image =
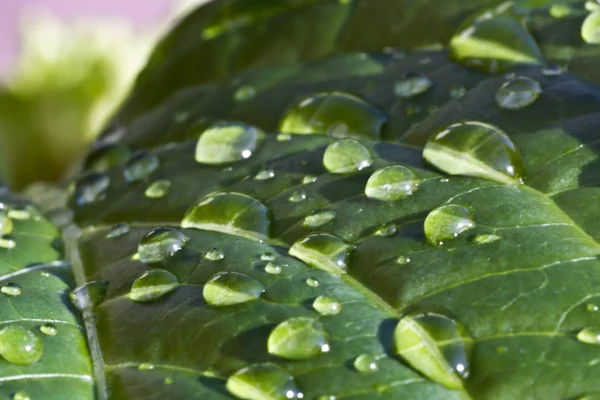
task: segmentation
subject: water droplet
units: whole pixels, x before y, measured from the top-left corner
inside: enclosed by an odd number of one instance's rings
[[[581,27],[581,35],[583,39],[586,43],[593,44],[600,44],[600,11],[594,11],[587,16],[584,21]]]
[[[316,182],[318,178],[317,177],[317,176],[312,175],[308,175],[304,177],[303,176],[302,183],[304,184],[308,184]]]
[[[335,315],[340,313],[342,309],[341,303],[333,297],[321,295],[316,298],[313,302],[313,308],[320,314],[326,316]]]
[[[83,311],[100,303],[106,295],[109,282],[107,281],[91,281],[79,287],[78,287],[68,294],[71,302],[78,310]]]
[[[171,385],[173,382],[173,378],[169,377],[164,378],[164,381],[163,381],[165,385]]]
[[[260,257],[261,260],[266,261],[273,261],[276,259],[277,255],[271,252],[264,252]]]
[[[301,399],[304,397],[296,385],[292,376],[284,369],[272,363],[265,363],[251,365],[236,372],[228,378],[226,385],[227,390],[236,397],[247,400],[276,400]]]
[[[473,238],[473,242],[479,244],[489,243],[494,242],[501,239],[501,237],[497,235],[491,234],[478,234]]]
[[[466,93],[467,91],[465,87],[463,86],[455,86],[451,88],[450,93],[449,93],[451,98],[455,99],[463,97]]]
[[[534,103],[542,92],[542,88],[539,82],[527,77],[519,77],[506,81],[497,91],[495,97],[496,103],[500,108],[508,110],[520,110]]]
[[[11,219],[4,210],[0,210],[0,234],[5,235],[3,234],[8,234],[12,231],[13,227],[13,224]]]
[[[11,249],[15,247],[16,246],[16,242],[11,236],[7,235],[4,235],[0,237],[0,248]]]
[[[562,3],[558,3],[552,5],[549,10],[549,14],[553,17],[558,19],[567,17],[572,14],[573,11],[571,7],[567,4]]]
[[[332,143],[327,147],[323,157],[323,165],[331,173],[339,174],[354,173],[370,166],[373,161],[372,156],[368,148],[358,141],[351,139],[344,139]]]
[[[563,73],[562,69],[558,66],[548,66],[550,67],[545,67],[541,69],[542,74],[545,76],[549,77],[558,76],[562,74]]]
[[[0,330],[0,356],[12,364],[27,365],[36,363],[42,356],[44,348],[43,344],[39,337],[27,328],[16,325],[11,325]]]
[[[317,211],[305,217],[303,221],[303,226],[310,228],[316,228],[324,225],[334,220],[337,214],[333,211]]]
[[[383,128],[387,121],[386,114],[356,96],[340,92],[323,92],[304,98],[285,113],[280,121],[279,130],[283,132],[298,134],[326,134],[337,137],[351,137],[379,139]]]
[[[342,274],[346,272],[354,247],[336,236],[324,233],[315,233],[307,236],[295,242],[289,251],[289,254],[303,261],[307,264],[316,268],[335,274]]]
[[[424,222],[424,228],[427,239],[431,244],[442,246],[446,240],[455,238],[464,232],[475,227],[475,224],[472,218],[471,212],[464,206],[453,204],[447,204],[439,207],[431,211],[426,218]]]
[[[146,197],[155,199],[165,197],[169,192],[172,183],[168,180],[157,180],[147,187],[145,191],[145,195]]]
[[[176,290],[181,285],[174,275],[168,271],[163,269],[153,269],[146,272],[135,280],[131,288],[129,295],[130,299],[136,302],[146,302],[156,300],[163,296]]]
[[[387,223],[378,228],[375,234],[381,236],[390,236],[394,235],[397,231],[397,225],[393,223]]]
[[[206,253],[204,257],[209,260],[212,261],[218,261],[223,260],[225,256],[224,252],[217,248],[213,248]]]
[[[265,290],[262,284],[250,277],[241,273],[229,272],[223,272],[215,275],[206,283],[203,289],[203,295],[206,302],[209,306],[218,307],[228,306],[245,303],[258,299]]]
[[[596,304],[590,303],[589,302],[586,306],[586,310],[590,312],[595,312],[599,310],[599,308]]]
[[[319,287],[320,284],[318,280],[314,278],[309,278],[305,281],[307,285],[314,288]]]
[[[459,62],[469,66],[477,67],[491,73],[501,71],[515,64],[544,64],[543,56],[535,40],[516,16],[512,12],[512,3],[505,2],[493,10],[484,11],[465,21],[451,39],[450,44],[450,51],[453,58]]]
[[[447,173],[454,175],[464,175],[480,177],[502,183],[509,184],[521,183],[524,175],[524,167],[522,157],[512,140],[502,131],[493,125],[472,121],[467,121],[453,124],[436,133],[426,144],[423,155],[427,162]]]
[[[55,324],[51,323],[46,323],[41,326],[40,327],[40,331],[44,334],[48,336],[55,336],[58,332],[58,330]]]
[[[290,196],[288,199],[290,201],[294,203],[298,203],[301,202],[306,199],[306,193],[303,191],[294,191]]]
[[[590,327],[582,329],[577,335],[577,338],[580,342],[588,344],[593,344],[597,345],[600,344],[600,329],[596,328],[588,328]]]
[[[378,365],[376,360],[373,356],[366,354],[362,354],[357,357],[354,361],[353,365],[357,371],[363,373],[367,373],[374,372],[378,370]]]
[[[413,74],[398,82],[394,86],[394,93],[401,98],[408,99],[424,93],[428,91],[433,85],[433,81],[425,75],[419,74]]]
[[[250,85],[241,85],[235,92],[233,98],[234,96],[235,101],[239,102],[243,102],[248,101],[254,98],[256,94],[256,88]]]
[[[292,135],[288,133],[279,133],[276,138],[278,140],[276,141],[283,142],[289,141],[292,139]]]
[[[96,172],[89,172],[79,178],[75,183],[71,185],[70,191],[73,199],[78,206],[81,206],[93,203],[102,199],[105,197],[105,193],[110,184],[110,180],[108,176],[102,173]]]
[[[12,396],[12,400],[31,400],[31,398],[27,392],[23,391],[18,391]]]
[[[111,239],[123,236],[130,232],[130,228],[129,224],[125,223],[120,223],[113,225],[113,226],[109,232],[107,233],[106,238]]]
[[[166,227],[157,227],[148,232],[140,241],[138,247],[138,252],[141,262],[146,263],[152,263],[163,262],[170,258],[183,248],[189,238],[177,229]]]
[[[202,133],[196,145],[195,156],[196,161],[203,164],[216,165],[234,162],[249,158],[256,150],[265,137],[265,133],[261,130],[255,127],[239,122],[222,122],[213,125]]]
[[[402,265],[407,264],[411,262],[411,260],[408,256],[402,255],[403,256],[399,256],[396,260],[396,263]]]
[[[154,365],[150,363],[142,363],[138,365],[138,370],[152,370],[154,369]]]
[[[264,268],[265,272],[266,272],[272,275],[276,275],[280,274],[282,270],[281,266],[273,262],[268,262]]]
[[[256,180],[263,181],[271,179],[275,176],[275,172],[271,169],[264,169],[260,171],[254,176],[255,181]]]
[[[159,165],[159,160],[157,156],[145,150],[140,150],[133,154],[124,165],[123,173],[126,181],[129,182],[134,182],[148,178],[152,173],[158,169]]]
[[[86,156],[84,163],[84,169],[91,170],[98,172],[105,172],[111,168],[123,165],[129,158],[132,152],[128,147],[118,144],[109,144],[109,145],[95,149]]]
[[[22,291],[19,285],[11,282],[4,285],[0,287],[0,291],[5,294],[11,296],[16,296],[21,295]]]
[[[385,201],[400,200],[414,193],[420,184],[420,179],[416,176],[412,170],[404,166],[398,165],[393,165],[379,169],[373,173],[367,182],[365,189],[366,196],[370,198]]]
[[[7,214],[10,219],[17,220],[27,220],[31,218],[32,217],[30,209],[26,206],[16,206],[13,208],[9,209]],[[10,233],[8,232],[3,232],[6,233]]]
[[[318,320],[304,317],[290,318],[279,324],[271,331],[267,343],[269,353],[280,357],[292,360],[302,360],[314,357],[323,353],[329,351],[328,336],[323,326]]]
[[[262,240],[268,237],[271,224],[271,215],[266,206],[259,201],[247,195],[233,192],[211,193],[188,210],[181,223],[181,227],[223,232],[255,239]]]
[[[427,377],[451,389],[458,390],[463,389],[462,379],[468,378],[469,372],[469,361],[473,343],[471,339],[462,326],[455,321],[442,315],[430,313],[411,315],[402,318],[395,329],[394,336],[396,351],[407,363]]]

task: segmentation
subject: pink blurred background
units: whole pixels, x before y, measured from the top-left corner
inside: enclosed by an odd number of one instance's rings
[[[5,73],[18,53],[19,47],[19,24],[25,11],[29,9],[42,9],[50,12],[62,20],[67,22],[79,17],[91,18],[95,17],[129,19],[138,27],[143,28],[158,23],[164,19],[173,4],[173,0],[0,0],[0,74]]]

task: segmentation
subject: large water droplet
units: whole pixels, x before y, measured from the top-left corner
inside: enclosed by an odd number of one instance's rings
[[[72,197],[77,205],[81,206],[93,203],[102,199],[105,197],[105,193],[110,184],[110,180],[108,176],[102,173],[96,172],[89,172],[82,176],[73,184],[72,184],[70,189]]]
[[[337,214],[333,211],[317,211],[305,217],[302,224],[306,227],[311,228],[316,228],[324,225],[334,220]]]
[[[578,332],[577,338],[580,342],[590,344],[600,345],[600,328],[593,328],[587,327],[589,328],[585,328]]]
[[[11,325],[0,330],[0,356],[12,364],[27,365],[36,363],[42,356],[44,348],[43,343],[37,335],[28,329],[24,327],[16,325]]]
[[[353,364],[356,370],[363,373],[367,373],[374,372],[378,370],[378,365],[376,360],[373,356],[366,354],[362,354],[355,359]]]
[[[594,11],[587,16],[584,21],[581,27],[581,35],[583,39],[586,43],[593,44],[600,44],[600,11]]]
[[[329,296],[321,295],[316,298],[313,302],[313,308],[320,314],[326,316],[339,314],[342,310],[342,306],[340,302],[334,298]]]
[[[168,271],[163,269],[153,269],[146,272],[135,280],[129,294],[130,299],[137,302],[146,302],[155,300],[167,294],[172,292],[178,288],[180,284],[176,277]]]
[[[133,182],[148,178],[152,173],[158,169],[159,165],[159,160],[157,156],[145,150],[140,150],[133,154],[124,165],[123,173],[126,181]]]
[[[381,131],[387,120],[386,114],[356,96],[339,92],[325,92],[313,95],[302,100],[285,113],[280,121],[279,128],[281,132],[300,134],[326,134],[337,137],[347,137],[379,139],[381,135]]]
[[[439,207],[431,211],[426,218],[424,222],[424,229],[427,239],[431,244],[438,245],[443,245],[446,240],[454,238],[466,231],[475,227],[475,223],[472,218],[470,210],[463,206],[454,204],[447,204]]]
[[[394,91],[396,95],[402,98],[406,99],[411,98],[424,93],[428,91],[433,85],[433,81],[426,76],[421,74],[414,74],[398,82],[394,86]]]
[[[289,252],[289,254],[316,268],[336,274],[342,274],[346,272],[354,247],[336,236],[324,233],[315,233],[307,236],[294,243]]]
[[[51,323],[46,323],[41,326],[40,327],[40,331],[44,334],[48,336],[55,336],[58,332],[58,330],[55,324]]]
[[[195,158],[197,162],[205,164],[214,165],[229,163],[249,158],[253,154],[265,137],[265,133],[261,130],[253,126],[239,122],[222,122],[213,125],[202,133],[197,143],[195,153]]]
[[[231,272],[223,272],[215,275],[206,283],[203,289],[203,295],[207,304],[214,307],[219,307],[235,305],[257,300],[265,290],[262,284],[250,277],[241,273]]]
[[[284,369],[272,363],[266,363],[251,365],[236,372],[228,378],[226,385],[227,390],[236,397],[247,400],[277,400],[300,399],[304,397],[296,385],[292,376]]]
[[[443,171],[450,174],[475,176],[507,184],[521,183],[524,175],[524,166],[521,155],[512,141],[505,133],[495,126],[475,121],[468,121],[450,125],[434,135],[426,144],[423,155],[426,161]]]
[[[107,232],[106,238],[111,239],[123,236],[130,232],[130,228],[129,224],[125,223],[119,223],[114,225],[108,233]]]
[[[153,199],[165,197],[169,192],[172,183],[168,180],[157,180],[148,186],[145,191],[145,196],[149,198],[155,198]]]
[[[482,12],[464,22],[453,36],[450,42],[450,51],[453,58],[466,65],[480,68],[493,73],[506,69],[517,63],[540,64],[544,63],[543,55],[534,39],[524,26],[512,12],[512,2],[505,2],[494,10]]]
[[[266,206],[259,201],[244,194],[232,192],[211,193],[188,210],[182,221],[181,226],[185,228],[192,228],[224,232],[251,238],[262,240],[268,237],[271,223],[270,213]]]
[[[140,241],[138,247],[138,252],[140,260],[144,263],[152,263],[163,262],[170,258],[183,248],[189,238],[177,229],[166,227],[157,227],[148,232]]]
[[[12,220],[7,214],[4,210],[0,210],[0,235],[3,235],[8,234],[12,232],[13,226]]]
[[[509,110],[520,110],[534,103],[542,92],[542,88],[539,82],[527,77],[517,77],[507,81],[497,90],[495,98],[498,107]]]
[[[394,336],[396,351],[407,363],[427,377],[449,388],[457,390],[464,389],[462,380],[469,376],[469,361],[473,343],[471,339],[462,326],[455,321],[442,315],[430,313],[407,316],[402,318],[395,329]]]
[[[130,157],[132,152],[128,147],[118,144],[112,144],[98,148],[94,150],[86,156],[84,163],[85,169],[100,172],[105,172],[111,168],[123,165]]]
[[[367,182],[365,189],[365,193],[367,197],[374,199],[386,201],[399,200],[411,195],[418,187],[420,183],[420,179],[416,176],[412,170],[404,166],[398,165],[391,165],[378,170],[373,173]]]
[[[19,285],[11,282],[1,286],[0,288],[0,292],[10,296],[16,296],[21,295],[22,291]]]
[[[358,141],[351,139],[345,139],[334,142],[327,147],[323,157],[323,165],[331,173],[339,174],[354,173],[370,166],[373,161],[372,156],[368,148]]]
[[[288,319],[276,326],[270,334],[267,343],[269,353],[284,358],[292,360],[301,360],[311,358],[329,350],[328,336],[323,326],[318,320],[304,317],[297,317]]]

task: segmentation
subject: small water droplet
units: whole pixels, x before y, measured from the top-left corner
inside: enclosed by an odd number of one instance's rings
[[[18,391],[12,396],[12,400],[32,400],[32,399],[28,393],[24,391]]]
[[[304,177],[303,176],[302,183],[304,184],[308,184],[313,183],[317,181],[318,177],[313,175],[308,175]]]
[[[283,142],[289,141],[292,139],[292,135],[288,133],[279,133],[276,138],[278,140],[276,141]]]
[[[274,400],[301,399],[304,397],[296,385],[293,377],[284,369],[272,363],[265,363],[251,365],[236,372],[228,378],[226,385],[227,390],[236,397],[246,400]]]
[[[354,173],[370,166],[373,161],[372,156],[368,148],[358,141],[351,139],[343,139],[330,144],[326,149],[323,158],[323,165],[331,173],[339,174]]]
[[[235,101],[239,102],[243,102],[248,101],[254,98],[256,94],[256,89],[254,86],[248,85],[241,85],[235,92],[233,98],[234,96]]]
[[[282,270],[281,266],[273,262],[269,262],[265,265],[264,269],[266,273],[273,275],[277,275],[280,274]]]
[[[394,86],[394,93],[398,96],[404,99],[408,99],[424,93],[428,91],[433,85],[433,81],[425,75],[419,74],[413,74],[398,82]]]
[[[129,224],[125,223],[120,223],[113,225],[113,226],[106,236],[107,239],[111,239],[123,236],[130,232],[130,228]]]
[[[118,144],[111,144],[96,149],[87,155],[84,161],[84,169],[99,172],[105,172],[111,168],[123,165],[129,158],[132,152],[128,147]]]
[[[105,197],[105,193],[110,184],[110,180],[108,176],[102,173],[96,172],[88,172],[72,184],[70,188],[71,195],[77,205],[81,206],[93,203],[103,199]]]
[[[11,219],[4,210],[0,210],[0,234],[5,235],[3,234],[8,234],[12,231],[13,227],[13,224]]]
[[[152,370],[154,369],[154,365],[150,363],[142,363],[138,365],[138,370]]]
[[[301,360],[314,357],[323,353],[329,351],[328,336],[323,326],[318,320],[305,317],[290,318],[277,325],[271,332],[267,341],[268,353],[291,360]]]
[[[393,223],[387,223],[378,228],[375,234],[381,236],[385,236],[385,237],[394,235],[397,231],[397,225]]]
[[[357,357],[354,361],[353,365],[357,371],[363,373],[367,373],[374,372],[378,370],[378,365],[376,360],[373,356],[366,354],[362,354]]]
[[[442,315],[431,313],[408,315],[400,320],[394,332],[395,350],[407,363],[427,377],[451,389],[458,390],[464,389],[462,379],[466,379],[469,374],[469,361],[473,342],[462,326],[455,321]]]
[[[239,122],[221,122],[215,124],[203,132],[197,142],[195,153],[195,158],[198,163],[216,165],[234,162],[249,158],[254,153],[266,136],[263,131],[250,125]]]
[[[567,17],[572,14],[573,10],[572,9],[568,4],[562,3],[556,3],[551,6],[549,10],[549,14],[553,17],[558,19]]]
[[[342,274],[346,272],[354,247],[336,236],[324,233],[315,233],[307,236],[295,242],[289,251],[289,254],[303,261],[307,264],[316,268],[335,274]]]
[[[411,262],[411,260],[408,256],[402,255],[403,256],[399,256],[396,260],[396,263],[402,265],[407,264]]]
[[[41,326],[40,327],[40,331],[44,334],[48,336],[55,336],[58,332],[58,330],[55,324],[51,323],[46,323]]]
[[[562,74],[563,73],[562,69],[558,66],[548,66],[550,67],[545,67],[541,69],[542,74],[545,76],[549,77],[558,76]]]
[[[206,253],[204,257],[205,258],[211,261],[219,261],[224,259],[225,255],[223,251],[217,248],[213,248]]]
[[[180,285],[179,281],[173,274],[166,270],[162,269],[153,269],[146,272],[135,280],[131,288],[129,295],[130,299],[136,302],[149,302],[160,298],[167,294],[176,290]]]
[[[260,171],[254,176],[255,181],[256,180],[263,181],[268,180],[274,178],[275,174],[275,172],[271,169],[264,169]]]
[[[586,43],[593,44],[600,44],[600,11],[594,11],[587,16],[584,21],[581,27],[581,35],[583,39]]]
[[[37,335],[28,329],[24,327],[16,325],[11,325],[0,330],[0,356],[12,364],[25,365],[35,364],[42,356],[44,348],[43,343]]]
[[[276,254],[275,254],[271,252],[264,252],[260,257],[261,260],[266,261],[274,261],[276,258]]]
[[[464,206],[453,204],[447,204],[439,207],[431,211],[426,218],[424,224],[425,235],[430,243],[436,245],[443,245],[444,241],[455,238],[464,232],[475,227],[475,223],[472,218],[471,212]]]
[[[263,240],[268,237],[271,224],[271,215],[266,206],[256,199],[244,194],[233,192],[211,193],[188,210],[181,223],[181,227],[223,232],[246,237],[253,239]]]
[[[595,312],[599,310],[599,308],[596,304],[590,303],[589,302],[586,306],[586,310],[590,312]]]
[[[297,203],[304,201],[306,198],[306,193],[303,191],[294,191],[290,196],[288,199],[290,202]]]
[[[265,290],[262,284],[250,277],[241,273],[229,272],[223,272],[215,275],[206,283],[203,289],[203,295],[206,302],[209,306],[218,307],[228,306],[245,303],[258,299]]]
[[[145,197],[156,199],[165,197],[169,192],[172,183],[168,180],[157,180],[148,186],[145,191]]]
[[[145,150],[141,150],[134,153],[125,164],[123,168],[123,173],[124,177],[127,182],[133,182],[142,180],[148,178],[152,173],[158,169],[159,165],[159,160],[157,156]]]
[[[314,288],[319,287],[320,284],[318,280],[314,278],[309,278],[307,279],[306,279],[305,283],[309,286]]]
[[[589,328],[585,328],[578,332],[577,338],[580,342],[588,344],[593,344],[597,345],[600,344],[600,329],[596,328],[592,328],[588,327]]]
[[[495,126],[477,121],[467,121],[453,124],[436,133],[426,144],[423,155],[424,159],[429,163],[447,173],[454,175],[465,175],[479,177],[506,184],[522,183],[525,167],[520,153],[508,135]]]
[[[11,296],[16,296],[21,295],[22,291],[19,285],[11,282],[4,285],[0,287],[0,291],[5,294]]]
[[[497,235],[491,234],[477,234],[477,235],[473,237],[472,241],[477,244],[491,243],[501,239],[501,237]]]
[[[508,110],[520,110],[534,103],[542,93],[542,88],[539,82],[527,77],[517,77],[507,81],[502,85],[498,89],[495,96],[496,103],[500,108]]]
[[[166,227],[157,227],[148,232],[140,241],[138,247],[138,252],[141,263],[156,263],[165,261],[174,255],[184,247],[189,238],[177,229]]]
[[[313,308],[320,314],[326,316],[335,315],[340,313],[342,309],[342,306],[340,302],[334,298],[329,296],[321,295],[316,298],[313,302]]]
[[[460,98],[464,96],[466,94],[467,90],[464,86],[453,86],[450,91],[450,97],[454,99]]]
[[[311,228],[316,228],[324,225],[334,220],[337,214],[333,211],[317,211],[305,217],[302,224],[304,227]]]
[[[2,235],[0,238],[0,248],[11,249],[12,249],[17,246],[16,245],[16,241],[9,235]]]
[[[365,189],[365,193],[367,197],[374,199],[385,201],[399,200],[409,196],[415,192],[420,184],[420,179],[416,176],[412,170],[404,166],[398,165],[393,165],[379,169],[373,173],[367,182]]]

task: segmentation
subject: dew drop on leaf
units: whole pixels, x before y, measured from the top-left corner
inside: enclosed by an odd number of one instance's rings
[[[104,280],[102,281],[92,281],[88,282],[83,285],[76,288],[71,292],[69,294],[69,298],[71,302],[78,310],[82,311],[90,307],[92,307],[100,303],[106,295],[109,283],[110,282]]]
[[[462,380],[467,378],[470,372],[469,361],[473,343],[471,338],[460,324],[449,318],[435,313],[427,313],[406,316],[399,321],[394,333],[395,349],[398,355],[404,359],[410,366],[429,378],[451,389],[460,390],[464,387]]]
[[[493,234],[479,234],[475,236],[474,236],[472,240],[474,243],[479,244],[491,243],[501,239],[501,237],[497,235]]]
[[[496,104],[502,109],[511,110],[520,110],[534,103],[542,93],[542,88],[539,82],[527,77],[517,77],[507,81],[498,88],[495,97]]]
[[[12,249],[17,246],[16,245],[16,241],[9,235],[2,235],[0,238],[0,248],[8,249]]]
[[[254,176],[255,181],[256,180],[261,181],[269,180],[275,177],[275,172],[271,169],[264,169],[260,171]]]
[[[354,360],[353,364],[355,369],[359,372],[363,373],[367,373],[374,372],[378,370],[378,365],[376,360],[373,356],[366,354],[361,354]]]
[[[16,325],[11,325],[0,330],[0,356],[12,364],[27,365],[36,363],[42,356],[44,348],[43,343],[37,335],[28,329],[24,327]]]
[[[416,176],[412,170],[404,166],[398,165],[393,165],[379,169],[372,174],[368,180],[365,189],[365,193],[368,198],[385,201],[399,200],[409,196],[416,191],[420,183],[420,179]]]
[[[541,69],[542,74],[545,76],[549,77],[558,76],[562,74],[563,73],[562,69],[558,66],[549,66]]]
[[[581,35],[583,39],[586,43],[593,44],[600,44],[600,10],[591,13],[586,17],[581,27]]]
[[[254,279],[244,274],[233,272],[221,272],[212,277],[204,286],[203,291],[203,296],[207,304],[214,307],[222,307],[245,303],[258,299],[265,290],[263,285]]]
[[[324,233],[315,233],[307,236],[295,242],[289,251],[289,254],[301,260],[310,266],[335,274],[342,274],[346,272],[354,247],[336,236]]]
[[[495,126],[480,122],[468,121],[453,124],[436,133],[426,144],[423,155],[425,160],[432,165],[449,174],[456,175],[465,175],[479,177],[506,184],[514,184],[521,183],[524,175],[524,164],[520,153],[513,142],[505,133]]]
[[[382,127],[388,122],[386,114],[356,96],[340,92],[323,92],[304,98],[285,113],[279,123],[279,131],[296,134],[325,134],[336,137],[346,137],[380,139]]]
[[[12,396],[12,400],[32,400],[32,399],[28,393],[24,391],[18,391]]]
[[[146,302],[158,299],[165,295],[174,291],[180,286],[178,279],[173,274],[166,270],[162,269],[153,269],[146,272],[135,280],[131,288],[129,295],[130,299],[136,302]]]
[[[0,210],[0,234],[3,234],[2,235],[11,233],[12,229],[13,229],[13,224],[11,219],[4,210]]]
[[[301,360],[308,359],[329,351],[328,336],[322,324],[316,319],[304,317],[294,317],[286,320],[277,325],[271,332],[268,338],[267,344],[268,352],[273,355],[292,360]]]
[[[394,86],[394,93],[398,96],[404,99],[408,99],[417,96],[426,92],[433,86],[433,81],[428,77],[424,75],[420,74],[413,74],[400,81],[396,82]]]
[[[279,133],[276,138],[278,140],[276,141],[283,142],[289,141],[292,139],[292,135],[288,133]]]
[[[16,296],[21,295],[22,291],[19,285],[15,283],[10,282],[0,287],[0,292],[4,293],[6,295],[12,296]]]
[[[241,85],[235,92],[233,98],[234,96],[235,101],[239,102],[243,102],[248,101],[254,98],[256,94],[256,89],[254,86],[248,85]]]
[[[56,325],[52,323],[46,323],[41,326],[40,327],[40,331],[44,334],[48,336],[55,336],[58,332]]]
[[[424,229],[427,240],[433,245],[440,246],[447,240],[455,238],[464,232],[475,227],[475,223],[472,218],[470,210],[463,206],[454,204],[447,204],[439,207],[431,211],[427,216],[424,222]]]
[[[323,158],[323,166],[330,172],[336,174],[344,174],[357,172],[370,166],[373,162],[372,156],[368,148],[358,141],[351,139],[343,139],[330,144],[326,149]]]
[[[203,132],[198,140],[195,151],[195,159],[198,163],[212,165],[217,165],[239,161],[251,157],[265,137],[265,133],[261,130],[253,126],[239,122],[221,122],[213,125]]]
[[[314,288],[319,287],[320,284],[318,280],[314,278],[309,278],[307,279],[306,279],[305,283],[309,286]]]
[[[316,176],[312,175],[306,175],[308,176],[304,176],[302,180],[302,184],[308,184],[316,182],[318,178]]]
[[[229,377],[226,384],[227,390],[239,399],[250,400],[277,400],[300,399],[304,397],[298,388],[292,375],[284,369],[272,363],[264,363],[262,364],[254,364],[239,370]]]
[[[280,274],[282,270],[281,266],[271,261],[267,263],[264,268],[265,272],[272,275],[276,275]]]
[[[276,255],[274,253],[270,252],[264,252],[260,257],[261,260],[266,261],[273,261],[276,259]]]
[[[588,344],[592,344],[599,345],[600,343],[600,329],[588,327],[583,329],[577,333],[577,338],[580,342]]]
[[[111,168],[121,166],[128,160],[132,153],[128,147],[118,144],[109,144],[109,145],[95,149],[88,154],[84,161],[84,165],[85,169],[92,170],[98,172],[105,172]]]
[[[97,172],[88,172],[75,181],[72,185],[70,189],[73,200],[79,206],[90,204],[99,201],[105,197],[105,193],[110,184],[110,178],[105,174]]]
[[[143,236],[138,245],[138,252],[141,263],[153,263],[164,262],[174,255],[183,248],[189,239],[186,235],[176,229],[167,227],[158,227],[153,229]]]
[[[463,97],[466,94],[467,90],[464,86],[455,86],[453,87],[452,87],[449,94],[451,98],[455,99]]]
[[[396,263],[402,265],[407,264],[411,262],[411,260],[408,256],[402,255],[403,256],[399,256],[396,260]]]
[[[387,237],[396,234],[398,226],[394,223],[388,223],[383,225],[379,228],[376,230],[375,235]]]
[[[254,198],[244,194],[233,192],[211,193],[188,210],[183,218],[181,226],[185,228],[191,228],[215,231],[242,236],[254,239],[263,240],[268,237],[271,224],[271,215],[266,206]]]
[[[586,310],[590,312],[595,312],[599,310],[599,308],[596,304],[590,303],[589,302],[586,306]]]
[[[342,305],[338,300],[334,298],[329,296],[321,295],[314,300],[312,305],[315,310],[320,314],[326,316],[335,315],[340,313],[342,309]]]
[[[110,231],[106,234],[106,239],[111,239],[121,237],[129,233],[130,232],[130,228],[129,224],[125,223],[120,223],[113,225],[113,226]]]
[[[563,3],[556,3],[551,6],[549,10],[549,14],[553,17],[558,19],[563,18],[570,16],[573,12],[573,10],[570,5]]]
[[[306,198],[306,193],[303,191],[294,191],[290,196],[288,199],[290,202],[297,203],[304,201]]]
[[[172,183],[168,180],[157,180],[150,184],[146,189],[144,193],[146,197],[156,199],[165,197],[169,192]]]
[[[223,251],[217,248],[213,248],[206,253],[204,257],[205,258],[211,261],[219,261],[224,259],[225,255]]]
[[[164,381],[163,381],[165,385],[171,385],[173,382],[173,378],[169,377],[164,378]]]
[[[143,180],[149,177],[152,173],[158,169],[159,165],[159,160],[157,156],[145,150],[141,150],[136,152],[128,159],[123,168],[123,173],[124,177],[127,182],[133,182]]]
[[[324,225],[334,220],[337,214],[333,211],[317,211],[309,215],[304,218],[302,225],[308,228],[316,228]]]

